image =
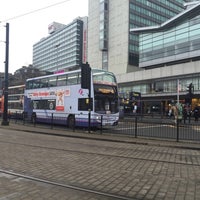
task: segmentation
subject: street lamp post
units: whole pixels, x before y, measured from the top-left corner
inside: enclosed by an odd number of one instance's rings
[[[2,125],[9,125],[8,116],[8,69],[9,53],[9,23],[6,23],[6,42],[5,59],[5,78],[4,83],[5,81],[4,90],[4,105],[3,118]]]

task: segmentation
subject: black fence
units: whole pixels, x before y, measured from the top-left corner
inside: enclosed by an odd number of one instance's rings
[[[114,128],[108,128],[109,132],[130,135],[137,138],[141,137],[152,138],[169,139],[177,141],[184,140],[199,142],[200,142],[200,122],[196,121],[192,119],[188,119],[184,121],[179,119],[175,121],[175,119],[163,118],[156,117],[152,118],[148,117],[144,117],[132,116],[134,117],[125,118],[120,120],[118,126]],[[107,131],[103,129],[103,132]]]
[[[141,116],[132,115],[132,116],[125,117],[119,120],[118,124],[113,126],[109,125],[104,126],[102,123],[104,120],[102,115],[97,124],[97,126],[81,126],[77,127],[76,124],[76,120],[72,120],[70,125],[68,119],[69,117],[67,113],[63,113],[62,117],[51,114],[47,123],[45,123],[46,117],[43,123],[37,121],[37,118],[33,119],[33,117],[17,113],[16,115],[12,115],[12,117],[8,119],[11,123],[15,123],[35,127],[39,127],[53,129],[65,129],[69,131],[73,130],[74,131],[79,131],[86,130],[89,132],[93,131],[93,133],[100,134],[105,134],[110,133],[114,134],[127,135],[138,138],[142,137],[149,138],[169,139],[177,142],[182,140],[186,141],[195,142],[200,142],[200,121],[197,121],[193,118],[189,118],[184,121],[180,119],[176,120],[172,117],[173,118],[164,117],[160,115],[152,116],[151,115]],[[82,123],[85,125],[86,122],[87,124],[90,116],[84,116],[81,122],[81,119],[79,115],[79,125]],[[64,122],[60,125],[57,124],[58,120]]]

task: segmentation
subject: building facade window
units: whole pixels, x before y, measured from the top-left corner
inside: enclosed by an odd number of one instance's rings
[[[173,94],[177,94],[178,88],[180,93],[185,95],[188,91],[188,86],[192,83],[194,88],[194,92],[197,91],[199,91],[200,87],[200,74],[198,74],[193,77],[185,77],[167,80],[154,80],[150,81],[147,83],[135,83],[131,85],[127,86],[124,86],[120,85],[119,87],[119,91],[124,93],[135,92],[140,92],[142,96],[154,94],[158,94],[158,96],[161,94],[169,95]],[[179,87],[178,85],[179,82]]]
[[[99,2],[100,6],[98,7],[100,7],[99,22],[99,49],[103,51],[108,50],[108,20],[109,15],[108,6],[109,6],[108,4],[108,0],[100,0]]]
[[[108,71],[108,52],[106,51],[102,51],[102,69],[106,71]]]

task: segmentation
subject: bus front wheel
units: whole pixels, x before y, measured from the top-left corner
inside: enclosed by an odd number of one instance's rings
[[[74,115],[70,115],[68,118],[68,127],[73,129],[75,126],[75,119]]]

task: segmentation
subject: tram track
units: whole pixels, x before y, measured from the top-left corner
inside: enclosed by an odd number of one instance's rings
[[[117,195],[109,193],[99,191],[85,188],[72,185],[60,183],[58,182],[52,181],[45,179],[43,179],[36,177],[31,176],[18,173],[14,172],[15,171],[11,171],[5,170],[0,168],[0,173],[4,173],[5,174],[14,176],[19,178],[23,178],[24,179],[33,181],[42,183],[59,187],[75,190],[88,193],[91,193],[95,195],[106,197],[114,199],[125,200],[131,200],[133,199],[125,196]]]

